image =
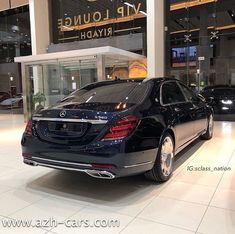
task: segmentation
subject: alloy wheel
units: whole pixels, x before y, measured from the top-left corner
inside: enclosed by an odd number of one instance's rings
[[[209,136],[212,136],[213,132],[213,123],[214,125],[213,120],[213,116],[211,115],[210,114],[208,126]]]
[[[171,138],[170,137],[166,137],[163,142],[161,152],[161,167],[163,175],[167,177],[172,173],[173,168],[174,150],[174,145]]]

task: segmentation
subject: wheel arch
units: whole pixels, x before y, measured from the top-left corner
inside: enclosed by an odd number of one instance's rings
[[[162,132],[161,139],[160,139],[158,147],[159,147],[162,141],[164,136],[166,135],[164,134],[168,134],[172,137],[174,145],[174,149],[176,149],[176,137],[174,129],[173,129],[169,127],[170,128],[167,128]]]

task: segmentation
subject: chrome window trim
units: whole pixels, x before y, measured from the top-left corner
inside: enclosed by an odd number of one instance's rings
[[[164,81],[162,85],[161,83],[160,92],[160,102],[161,106],[165,107],[168,106],[179,104],[181,104],[188,103],[187,99],[186,99],[184,94],[181,89],[180,86],[179,87],[177,80],[176,81],[172,80],[168,80],[170,81]],[[164,84],[168,83],[171,82],[172,82],[177,84],[177,85],[180,89],[185,99],[185,101],[180,102],[176,102],[167,104],[163,104],[162,97],[162,88]]]
[[[68,122],[83,123],[100,124],[105,124],[109,121],[107,120],[103,120],[99,119],[95,120],[87,119],[76,119],[60,118],[55,118],[39,117],[33,117],[32,120],[35,121],[49,121],[64,122]]]
[[[135,167],[142,166],[150,164],[154,163],[152,162],[154,161],[150,161],[148,162],[136,164],[125,166],[123,167],[126,168],[131,168]]]

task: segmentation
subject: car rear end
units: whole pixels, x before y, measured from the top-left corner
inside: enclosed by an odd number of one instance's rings
[[[34,166],[44,166],[54,168],[84,172],[94,177],[107,179],[139,173],[143,171],[151,169],[157,149],[153,147],[146,150],[133,146],[134,142],[141,144],[144,140],[142,126],[142,116],[138,110],[145,100],[148,94],[150,89],[149,85],[141,82],[130,82],[115,83],[108,85],[99,84],[94,88],[89,86],[74,93],[56,106],[36,113],[28,123],[22,138],[22,146],[24,161],[27,164]],[[140,97],[139,93],[143,94]]]

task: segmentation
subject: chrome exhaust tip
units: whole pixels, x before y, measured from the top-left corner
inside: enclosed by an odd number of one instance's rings
[[[114,179],[115,177],[115,175],[111,173],[106,171],[92,170],[86,170],[86,173],[90,176],[94,178],[105,179]]]

